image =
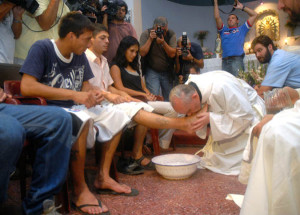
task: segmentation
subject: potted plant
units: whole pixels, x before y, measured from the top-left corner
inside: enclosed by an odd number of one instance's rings
[[[203,47],[203,42],[206,38],[208,33],[208,31],[198,31],[194,33],[194,38],[195,38],[200,41],[201,47]]]

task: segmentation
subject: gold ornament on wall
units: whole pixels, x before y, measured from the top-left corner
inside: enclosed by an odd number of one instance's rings
[[[280,39],[279,24],[279,20],[277,12],[272,10],[266,10],[260,13],[259,12],[258,18],[256,24],[256,36],[265,35],[269,36],[273,41],[277,41]]]

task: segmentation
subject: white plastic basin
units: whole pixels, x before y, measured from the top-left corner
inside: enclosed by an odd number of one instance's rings
[[[165,178],[167,179],[174,180],[185,179],[190,177],[197,169],[197,164],[200,160],[200,157],[196,155],[186,154],[165,154],[167,155],[162,155],[152,158],[152,161],[155,165],[157,172]]]

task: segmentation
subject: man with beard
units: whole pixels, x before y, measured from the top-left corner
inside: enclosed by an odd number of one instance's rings
[[[126,3],[123,1],[115,1],[118,6],[118,10],[116,14],[113,18],[111,22],[108,23],[108,15],[104,14],[103,24],[108,28],[110,39],[108,50],[108,51],[103,54],[106,58],[109,64],[110,67],[112,63],[112,59],[115,57],[117,49],[119,45],[121,40],[126,36],[132,36],[136,38],[137,38],[137,35],[135,30],[131,24],[125,21],[125,17],[128,11],[128,7]]]
[[[278,9],[281,10],[282,10],[289,14],[291,20],[295,22],[300,22],[300,1],[296,0],[278,0]]]
[[[273,42],[269,37],[265,35],[260,36],[255,38],[252,42],[252,47],[259,62],[264,64],[265,63],[269,63],[266,75],[261,85],[254,86],[260,96],[263,97],[263,93],[270,90],[274,88],[281,88],[287,86],[293,88],[300,88],[300,55],[284,51],[285,50],[279,50],[274,46]]]

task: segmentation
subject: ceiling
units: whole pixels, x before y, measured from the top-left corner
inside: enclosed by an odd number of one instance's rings
[[[184,5],[203,6],[213,6],[213,4],[214,0],[168,0],[168,1]],[[219,5],[232,5],[234,4],[234,0],[218,0]],[[247,2],[256,1],[254,0],[241,0],[240,2],[242,3]]]

